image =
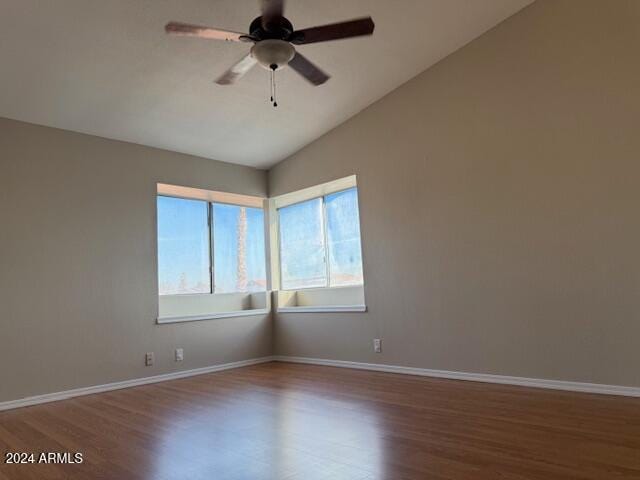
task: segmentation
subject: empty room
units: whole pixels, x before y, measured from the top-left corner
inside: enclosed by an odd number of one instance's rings
[[[3,480],[640,480],[640,0],[0,0],[0,471]]]

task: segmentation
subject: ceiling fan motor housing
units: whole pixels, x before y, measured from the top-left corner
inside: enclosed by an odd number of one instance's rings
[[[251,54],[257,61],[260,65],[266,69],[275,71],[284,67],[292,60],[295,55],[295,49],[290,43],[283,40],[273,39],[268,39],[257,42],[251,49]]]
[[[282,16],[265,20],[262,16],[254,19],[250,25],[249,30],[250,36],[256,40],[275,39],[287,40],[291,35],[294,30],[292,23],[286,18]]]

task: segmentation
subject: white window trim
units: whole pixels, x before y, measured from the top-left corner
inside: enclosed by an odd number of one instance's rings
[[[213,191],[203,189],[159,183],[157,185],[157,195],[188,199],[191,200],[202,200],[211,203],[218,203],[263,209],[265,199],[261,197],[225,192]]]
[[[302,202],[352,188],[357,187],[356,176],[352,175],[350,176],[303,189],[298,191],[280,195],[272,198],[273,206],[276,210],[290,205]]]
[[[207,314],[188,315],[176,316],[161,316],[157,317],[156,322],[158,324],[163,324],[180,323],[204,320],[208,320],[228,318],[252,316],[269,314],[271,310],[268,307],[263,309],[256,309],[213,313]]]
[[[367,312],[367,305],[344,305],[342,306],[304,306],[282,307],[277,308],[276,313],[328,313]]]

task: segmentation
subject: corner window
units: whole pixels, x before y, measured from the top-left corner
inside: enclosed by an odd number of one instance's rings
[[[263,209],[165,196],[157,196],[158,229],[158,253],[159,295],[165,295],[258,292],[266,290],[265,246],[264,233],[264,216]]]
[[[309,200],[279,208],[278,212],[280,257],[281,289],[288,290],[309,288],[363,285],[363,276],[357,190],[355,187]]]

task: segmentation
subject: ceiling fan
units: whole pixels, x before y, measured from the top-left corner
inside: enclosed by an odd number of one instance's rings
[[[271,71],[271,100],[276,107],[274,73],[288,65],[312,84],[317,86],[326,82],[330,77],[295,49],[294,45],[301,45],[373,34],[375,25],[370,16],[342,22],[296,30],[288,19],[283,16],[284,8],[284,0],[261,0],[262,15],[253,20],[250,25],[248,34],[209,27],[170,21],[165,27],[167,34],[198,37],[207,39],[253,43],[250,52],[214,81],[220,85],[229,85],[235,83],[258,63],[266,69]]]

